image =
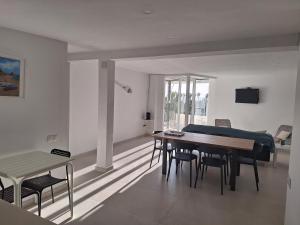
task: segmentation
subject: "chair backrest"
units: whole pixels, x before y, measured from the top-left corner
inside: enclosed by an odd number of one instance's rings
[[[162,132],[164,131],[156,130],[152,132],[154,133],[152,134],[157,134]],[[162,141],[162,139],[157,137],[154,137],[154,141],[156,142],[156,140]]]
[[[154,133],[152,134],[157,134],[162,132],[164,131],[156,130],[152,132]]]
[[[1,194],[1,199],[4,199],[4,195],[5,189],[1,179],[0,177],[0,185],[2,193]]]
[[[186,143],[181,142],[173,140],[174,141],[169,141],[170,145],[171,143],[172,148],[175,148],[177,150],[190,150],[190,152],[193,150],[197,150],[198,148],[198,146],[194,144]]]
[[[289,125],[280,125],[275,135],[275,137],[282,131],[286,131],[290,133],[289,137],[283,142],[286,142],[282,144],[291,144],[292,133],[293,127]]]
[[[239,154],[240,156],[248,158],[256,159],[257,154],[258,154],[263,150],[264,146],[265,145],[256,142],[255,141],[254,146],[252,151],[240,151]]]
[[[231,128],[231,123],[229,119],[215,119],[215,126],[220,127],[226,127]]]
[[[53,154],[66,157],[70,158],[71,157],[71,153],[68,151],[57,149],[52,149],[51,152],[51,154]]]
[[[201,148],[201,152],[210,154],[214,155],[218,155],[221,156],[222,159],[224,155],[229,152],[229,151],[222,148],[214,147],[206,146],[205,148]]]
[[[0,186],[2,190],[4,190],[4,186],[0,177]]]

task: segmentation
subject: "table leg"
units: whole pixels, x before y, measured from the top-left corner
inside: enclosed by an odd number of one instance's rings
[[[165,138],[163,141],[163,153],[162,168],[162,174],[165,175],[166,175],[167,167],[167,141]]]
[[[22,206],[21,192],[21,188],[23,180],[22,179],[18,179],[10,178],[12,180],[14,188],[14,203],[16,206],[21,208]]]
[[[73,182],[74,184],[73,179],[74,179],[73,176],[73,167],[72,163],[68,163],[67,165],[68,171],[70,175],[70,176],[69,180],[70,178],[69,184],[70,182],[70,200],[69,204],[70,206],[71,218],[73,218],[73,209],[74,205],[73,194]]]
[[[235,191],[236,187],[236,182],[237,166],[238,155],[237,151],[233,151],[232,153],[230,167],[231,165],[230,178],[230,187],[231,191]]]
[[[240,176],[240,163],[238,161],[236,167],[237,168],[236,172],[237,170],[236,176]]]

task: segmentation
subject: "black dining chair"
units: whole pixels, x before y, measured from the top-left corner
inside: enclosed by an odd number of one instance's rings
[[[223,195],[223,185],[224,181],[226,185],[227,182],[226,175],[225,176],[227,162],[225,157],[226,155],[226,150],[210,147],[205,147],[207,148],[202,148],[200,154],[201,159],[198,160],[200,160],[197,171],[196,178],[194,186],[196,188],[199,172],[201,169],[201,165],[202,163],[201,180],[203,180],[204,172],[205,168],[209,167],[208,166],[212,167],[216,167],[220,168],[221,188],[221,195]],[[203,152],[204,156],[202,158],[201,156]]]
[[[194,152],[192,151],[197,149],[197,146],[190,144],[179,142],[173,141],[171,142],[172,148],[176,149],[175,150],[175,154],[171,154],[169,162],[169,165],[167,177],[167,182],[169,179],[169,178],[172,162],[174,158],[176,161],[176,175],[177,173],[179,164],[184,161],[185,162],[189,162],[190,164],[190,188],[192,185],[192,162],[195,161],[195,167],[197,172],[197,160],[198,156],[193,153]]]
[[[240,170],[240,164],[250,165],[253,166],[256,185],[257,192],[258,190],[259,192],[259,179],[257,163],[256,155],[260,152],[261,152],[264,146],[263,144],[255,143],[254,146],[253,151],[240,151],[239,153],[238,162],[237,173],[239,176]]]
[[[54,195],[53,186],[57,184],[62,182],[66,182],[68,187],[68,191],[69,201],[70,199],[70,186],[69,184],[68,169],[66,165],[66,178],[58,178],[54,177],[51,175],[51,171],[48,172],[48,174],[36,177],[30,179],[24,180],[23,185],[25,187],[34,190],[39,193],[39,202],[41,202],[42,194],[43,190],[49,187],[51,188],[52,203],[54,203]],[[58,149],[53,149],[52,151],[51,149],[51,154],[57,155],[70,158],[72,154],[68,151],[66,151]],[[41,206],[39,209],[39,216],[41,213]]]
[[[13,203],[14,201],[14,188],[12,185],[8,187],[5,188],[1,179],[0,177],[0,185],[1,189],[0,193],[1,199],[6,201],[10,203]],[[40,202],[39,192],[38,192],[34,190],[23,187],[21,189],[21,200],[27,197],[34,195],[36,195],[38,200],[38,211],[40,217],[41,200]]]
[[[157,137],[154,137],[154,145],[152,153],[151,161],[150,162],[150,168],[151,168],[154,157],[155,152],[158,151],[159,151],[158,162],[159,164],[161,153],[163,150],[163,140]],[[172,147],[167,145],[167,150],[169,158],[170,161],[171,154],[173,153],[173,151]],[[162,132],[164,131],[153,131],[153,134],[157,134]]]
[[[229,176],[230,160],[231,154],[232,152],[227,150],[226,152],[225,150],[223,156],[226,161],[225,168],[224,172],[223,170],[225,176]],[[214,157],[216,157],[218,160],[220,156],[219,154],[212,154],[209,152],[207,152],[206,155],[208,155],[213,158]],[[221,136],[226,137],[225,135],[219,134],[216,136]],[[208,167],[206,164],[205,169],[206,172],[208,168]]]

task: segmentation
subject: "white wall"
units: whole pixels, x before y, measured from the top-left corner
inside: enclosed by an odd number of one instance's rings
[[[299,170],[300,172],[300,166],[299,162],[300,158],[300,47],[299,45],[298,62],[298,76],[296,84],[297,85],[296,90],[295,113],[292,144],[291,148],[289,168],[289,176],[291,179],[291,190],[288,186],[287,191],[286,211],[285,218],[285,225],[299,225],[300,217],[300,175]]]
[[[74,155],[89,151],[96,149],[97,142],[98,122],[98,60],[85,60],[81,61],[74,61],[70,63],[70,133],[70,150],[72,153]]]
[[[127,94],[120,86],[115,86],[115,95],[114,118],[114,142],[117,142],[145,134],[145,129],[143,126],[144,123],[143,118],[146,112],[147,108],[148,82],[148,75],[143,73],[137,72],[132,71],[124,68],[116,67],[115,79],[121,83],[130,86],[134,92],[131,94]]]
[[[82,61],[73,61],[70,65],[70,75],[71,73],[70,83],[70,149],[74,154],[78,154],[93,150],[97,148],[98,96],[98,60],[84,60]],[[114,116],[114,142],[118,142],[145,134],[143,115],[146,113],[148,86],[148,75],[122,68],[116,67],[115,79],[121,83],[129,86],[133,89],[133,93],[131,94],[126,93],[121,87],[115,85]]]
[[[208,110],[208,118],[209,124],[214,125],[214,118],[226,118],[231,120],[232,127],[240,129],[251,130],[266,130],[271,133],[274,134],[279,125],[284,124],[293,125],[296,78],[297,76],[296,71],[280,75],[275,75],[247,76],[229,76],[220,77],[215,80],[211,80],[210,85],[210,90]],[[260,100],[259,104],[247,104],[235,103],[235,88],[251,87],[260,89]]]
[[[41,150],[48,151],[53,147],[68,149],[68,130],[69,96],[69,77],[67,59],[67,44],[63,42],[4,28],[0,28],[0,53],[14,55],[25,59],[25,93],[24,98],[8,97],[0,97],[0,103],[1,107],[0,114],[0,141],[1,145],[0,150],[0,155],[18,153],[23,151],[36,150]],[[47,135],[57,134],[57,142],[52,144],[47,144]]]

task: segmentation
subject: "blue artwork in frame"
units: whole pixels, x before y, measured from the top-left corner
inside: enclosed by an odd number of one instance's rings
[[[15,57],[12,57],[4,56],[0,54],[0,96],[10,96],[19,97],[23,95],[23,60]]]

